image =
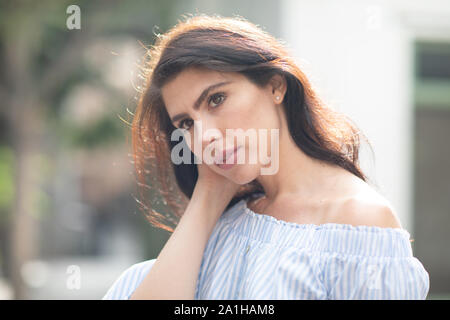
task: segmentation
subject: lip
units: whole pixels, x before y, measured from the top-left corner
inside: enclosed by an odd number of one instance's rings
[[[235,148],[229,149],[223,151],[222,157],[216,158],[215,165],[222,169],[229,169],[234,166],[236,161],[234,161],[231,163],[226,163],[227,159],[235,155],[237,150],[241,147],[237,146]]]

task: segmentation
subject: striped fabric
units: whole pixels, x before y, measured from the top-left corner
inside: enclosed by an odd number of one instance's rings
[[[297,224],[279,220],[271,216],[256,213],[248,208],[245,200],[242,200],[223,213],[213,230],[206,246],[199,273],[194,299],[227,300],[253,299],[426,299],[429,288],[429,275],[419,260],[413,256],[409,233],[405,229],[330,223],[320,225],[308,224]],[[123,272],[102,299],[128,299],[146,275],[156,259],[152,259],[133,265]]]

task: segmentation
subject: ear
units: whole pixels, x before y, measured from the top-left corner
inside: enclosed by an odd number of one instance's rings
[[[271,77],[269,84],[270,94],[276,104],[281,104],[284,99],[285,94],[287,89],[287,83],[285,77],[282,75],[278,73]]]

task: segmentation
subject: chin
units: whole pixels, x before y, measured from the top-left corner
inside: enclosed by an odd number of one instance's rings
[[[256,164],[248,165],[250,164],[238,164],[230,170],[225,171],[218,169],[221,172],[215,171],[217,172],[235,183],[240,185],[244,185],[249,183],[256,179],[259,175],[260,171],[260,166]]]

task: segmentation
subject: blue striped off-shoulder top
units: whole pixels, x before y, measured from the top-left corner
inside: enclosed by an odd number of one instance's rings
[[[310,224],[300,224],[279,220],[271,216],[257,213],[248,208],[246,200],[241,200],[224,212],[216,224],[206,245],[197,280],[195,299],[220,300],[263,299],[426,299],[429,289],[429,275],[419,260],[413,256],[409,233],[406,229],[330,223],[320,225]],[[105,294],[103,299],[128,299],[148,273],[156,259],[152,259],[132,265],[119,276]]]

